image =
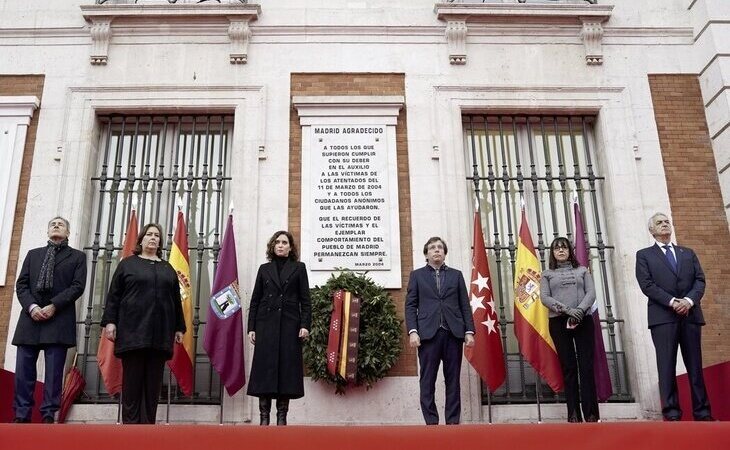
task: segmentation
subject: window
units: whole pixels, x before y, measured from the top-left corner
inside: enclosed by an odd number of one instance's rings
[[[191,278],[193,289],[193,334],[196,350],[194,365],[194,392],[192,398],[183,398],[167,368],[163,382],[162,397],[178,403],[219,403],[221,396],[220,382],[202,346],[203,328],[206,324],[207,304],[220,247],[220,240],[229,203],[229,162],[233,115],[131,115],[113,114],[98,117],[100,133],[98,169],[91,182],[95,190],[89,242],[85,250],[90,256],[89,277],[91,281],[87,303],[79,315],[79,365],[87,382],[84,399],[94,402],[112,401],[99,375],[96,357],[100,331],[99,325],[110,281],[120,257],[125,232],[132,209],[136,209],[140,227],[149,222],[160,223],[163,228],[166,258],[171,248],[176,214],[179,208],[184,213],[187,224]]]
[[[536,374],[520,354],[513,327],[513,283],[516,249],[520,223],[520,204],[524,200],[531,232],[543,269],[547,266],[549,245],[556,236],[567,236],[571,241],[574,237],[573,198],[577,199],[582,212],[586,236],[590,249],[590,267],[596,283],[597,302],[602,323],[602,330],[614,393],[610,401],[631,401],[624,354],[621,342],[621,319],[616,317],[614,307],[615,295],[609,254],[613,249],[606,233],[604,210],[600,189],[604,181],[593,157],[593,116],[489,115],[467,114],[462,119],[468,173],[473,174],[466,179],[481,207],[481,218],[500,323],[507,367],[507,381],[490,399],[493,404],[534,403],[539,395],[541,402],[560,401],[544,382],[538,387]],[[488,391],[484,389],[483,402],[487,402]]]

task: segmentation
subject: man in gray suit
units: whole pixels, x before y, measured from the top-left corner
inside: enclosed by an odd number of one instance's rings
[[[444,262],[448,249],[446,244],[440,237],[431,237],[422,249],[428,264],[411,272],[407,290],[405,309],[406,324],[409,334],[409,342],[412,347],[418,347],[420,370],[420,401],[423,415],[427,425],[436,425],[440,421],[434,399],[436,378],[441,361],[443,361],[446,390],[445,424],[458,424],[460,420],[460,371],[464,344],[469,347],[474,345],[474,324],[464,279],[461,271],[447,266]]]
[[[44,423],[53,423],[56,412],[59,408],[62,388],[63,372],[67,349],[76,345],[75,302],[83,294],[86,283],[86,258],[84,253],[68,246],[69,222],[61,217],[55,217],[48,224],[48,239],[47,246],[29,250],[16,283],[16,292],[22,308],[12,343],[17,349],[14,407],[16,423],[30,422],[34,402],[33,391],[37,375],[36,364],[40,351],[44,352],[45,365],[44,396],[40,410]]]
[[[648,322],[656,353],[660,393],[664,419],[670,421],[681,420],[682,413],[679,404],[676,376],[677,350],[681,349],[690,383],[694,419],[700,421],[713,421],[710,410],[710,405],[704,383],[701,350],[701,328],[705,323],[700,304],[705,290],[705,277],[697,256],[692,249],[671,244],[672,229],[671,224],[666,214],[658,213],[649,218],[648,228],[655,240],[655,244],[636,253],[636,277],[642,291],[648,298]]]

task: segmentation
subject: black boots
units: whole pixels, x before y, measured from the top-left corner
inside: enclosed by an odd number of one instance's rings
[[[270,414],[272,403],[272,398],[260,397],[259,399],[260,425],[265,426],[270,424]],[[277,420],[277,425],[282,426],[287,425],[287,415],[289,407],[289,399],[284,399],[276,398]]]
[[[276,402],[277,416],[277,426],[283,426],[287,425],[287,415],[289,407],[289,399],[285,399],[277,398]]]
[[[260,422],[260,425],[265,426],[269,425],[270,421],[270,412],[271,408],[272,400],[271,398],[260,397],[259,400]],[[278,406],[278,400],[277,402],[277,408]]]

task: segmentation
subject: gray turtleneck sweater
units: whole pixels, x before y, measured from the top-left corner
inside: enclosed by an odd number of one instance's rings
[[[568,263],[562,263],[554,270],[543,270],[540,284],[541,290],[541,301],[549,310],[549,317],[557,317],[566,313],[569,308],[579,308],[588,313],[596,299],[595,286],[591,275],[585,267],[581,266],[574,268]]]

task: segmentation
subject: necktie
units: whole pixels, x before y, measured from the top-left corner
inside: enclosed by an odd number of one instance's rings
[[[665,250],[665,255],[668,262],[674,273],[678,272],[677,271],[677,262],[675,257],[671,249],[671,246],[667,245],[662,246]]]

